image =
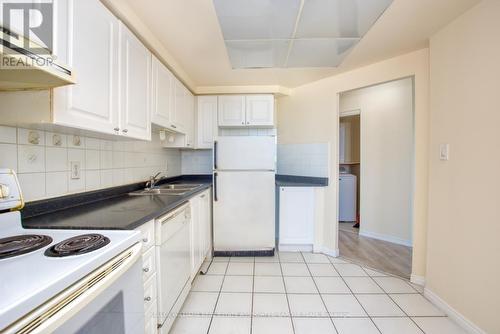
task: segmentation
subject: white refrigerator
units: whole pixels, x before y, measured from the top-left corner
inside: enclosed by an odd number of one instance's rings
[[[255,255],[272,255],[275,247],[275,181],[276,159],[276,136],[224,136],[218,138],[214,143],[213,202],[213,219],[214,249],[215,255],[227,256],[232,255],[246,256]]]

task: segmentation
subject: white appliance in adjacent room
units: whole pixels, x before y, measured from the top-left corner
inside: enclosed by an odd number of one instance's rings
[[[144,322],[141,251],[140,234],[134,231],[31,229],[22,228],[20,213],[4,211],[20,209],[23,203],[15,172],[7,169],[0,169],[0,211],[0,243],[0,333],[86,333],[90,334],[105,333],[142,333],[144,329]]]
[[[339,221],[343,221],[350,222],[356,221],[357,192],[357,178],[354,174],[340,173],[339,178]]]
[[[272,254],[275,247],[275,181],[276,159],[276,136],[223,136],[217,138],[214,143],[213,204],[213,217],[214,251],[218,255],[241,254],[249,255],[258,252],[262,254]]]

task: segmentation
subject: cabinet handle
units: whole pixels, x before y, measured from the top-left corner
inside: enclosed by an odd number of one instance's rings
[[[175,129],[177,128],[175,125],[171,124],[171,127]]]
[[[149,272],[150,269],[147,267],[145,268],[143,268],[143,270],[145,273]]]
[[[145,297],[144,300],[147,302],[151,301],[151,297],[147,296],[149,297]]]
[[[117,132],[120,130],[117,126],[116,128],[115,126],[114,131],[118,131]]]
[[[148,238],[144,238],[141,240],[145,243],[149,242],[148,241]]]
[[[251,124],[249,123],[251,122],[246,122],[247,125]]]
[[[240,123],[243,125],[246,123],[244,122]]]
[[[204,194],[199,197],[201,198],[205,198],[205,194]]]
[[[122,131],[123,133],[127,133],[129,131],[127,129],[123,129]]]

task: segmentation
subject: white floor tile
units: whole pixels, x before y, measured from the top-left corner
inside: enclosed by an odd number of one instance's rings
[[[424,317],[417,318],[413,318],[413,319],[423,331],[427,334],[465,334],[466,332],[450,319],[446,317],[432,317],[428,318]]]
[[[251,317],[226,317],[214,316],[211,323],[210,327],[209,334],[250,334],[251,330]]]
[[[293,318],[294,327],[295,331],[295,334],[332,334],[336,333],[336,332],[331,320],[327,318]]]
[[[329,295],[322,295],[324,302],[331,317],[367,317],[367,315],[360,304],[353,295],[343,294],[331,294]]]
[[[390,295],[397,304],[410,316],[444,316],[445,314],[420,294],[393,294],[395,295]]]
[[[268,277],[260,276],[254,276],[254,293],[285,293],[284,283],[282,277],[276,277],[266,276]]]
[[[299,252],[279,252],[279,256],[280,262],[285,263],[291,263],[304,262],[304,260],[301,253]]]
[[[334,264],[335,267],[342,277],[343,276],[368,276],[368,274],[363,270],[361,266],[354,264]]]
[[[206,292],[191,292],[188,296],[181,311],[181,314],[200,315],[206,315],[213,314],[215,307],[217,301],[218,293]]]
[[[390,293],[417,293],[417,291],[407,282],[401,279],[394,277],[374,277],[373,279],[378,283],[385,292]]]
[[[215,262],[228,262],[230,261],[230,257],[214,257],[213,260]]]
[[[219,292],[221,288],[224,276],[220,275],[198,275],[194,281],[192,286],[191,291],[206,292]]]
[[[329,261],[334,264],[343,264],[350,263],[346,261],[341,258],[337,257],[334,257],[328,256]]]
[[[230,262],[247,263],[254,263],[254,257],[239,257],[233,256],[230,258]]]
[[[418,292],[423,294],[424,292],[424,286],[418,284],[412,283],[410,281],[410,285]]]
[[[311,294],[318,293],[315,283],[311,277],[284,277],[285,285],[287,293],[292,293],[301,294],[299,293]]]
[[[282,270],[283,272],[283,276],[310,276],[310,273],[305,263],[281,263]]]
[[[291,318],[265,318],[259,317],[261,318],[253,318],[252,323],[252,334],[294,334]]]
[[[230,262],[228,266],[226,274],[229,275],[253,275],[253,271],[254,265],[253,263],[246,263]]]
[[[302,253],[306,263],[330,263],[330,260],[329,262],[328,257],[323,254],[315,253]]]
[[[335,269],[332,264],[308,264],[309,269],[313,277],[314,276],[326,277],[331,276],[339,276],[339,275]]]
[[[370,316],[404,316],[404,314],[398,306],[386,295],[365,294],[367,295],[356,295],[357,299],[362,305],[366,311]]]
[[[221,262],[219,263],[213,262],[210,266],[208,270],[207,275],[223,275],[227,272],[226,271],[228,264],[227,262]]]
[[[279,258],[278,253],[275,253],[275,255],[271,257],[272,256],[255,257],[255,262],[258,263],[277,263],[279,262]]]
[[[226,275],[222,287],[222,292],[253,292],[253,276],[232,276]]]
[[[303,294],[289,294],[288,297],[290,308],[291,313],[293,317],[328,317],[328,312],[325,307],[322,300],[318,294],[313,295]]]
[[[344,277],[345,281],[354,294],[359,293],[383,293],[383,290],[369,277]]]
[[[402,334],[400,333],[409,334],[424,334],[415,324],[410,318],[372,318],[376,325],[378,327],[382,334]]]
[[[259,317],[289,317],[290,315],[287,298],[285,294],[254,294],[253,301],[253,315]]]
[[[221,315],[232,316],[243,316],[251,314],[252,302],[252,293],[221,293],[218,300],[216,308],[215,314]]]
[[[169,334],[206,334],[208,330],[210,324],[211,316],[197,317],[188,317],[180,315],[178,316],[171,329]]]
[[[364,267],[363,268],[368,275],[374,277],[384,277],[389,276],[381,272],[373,270],[368,268]]]
[[[258,276],[280,276],[282,275],[281,271],[281,267],[279,263],[256,263],[255,266],[255,275]]]
[[[339,334],[379,334],[379,332],[375,326],[370,319],[366,318],[334,318],[333,321]]]
[[[346,285],[341,277],[314,277],[314,280],[321,294],[332,294],[351,293],[347,285]]]

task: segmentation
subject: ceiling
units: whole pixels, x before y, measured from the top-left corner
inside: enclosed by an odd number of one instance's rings
[[[125,0],[134,12],[182,67],[196,87],[215,86],[277,85],[292,88],[348,70],[427,47],[429,37],[455,18],[481,0],[395,0],[379,19],[347,56],[338,68],[285,68],[233,69],[228,56],[223,36],[212,0]]]

